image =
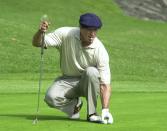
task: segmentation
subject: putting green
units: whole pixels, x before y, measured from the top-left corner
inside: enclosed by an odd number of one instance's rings
[[[39,121],[37,125],[33,125],[32,123],[34,119],[34,115],[36,110],[36,101],[37,95],[35,94],[20,93],[16,94],[1,94],[0,97],[0,131],[22,131],[20,130],[28,131],[32,130],[35,131],[41,131],[52,130],[65,131],[69,130],[74,131],[82,130],[80,131],[93,130],[99,131],[104,130],[117,131],[121,130],[126,131],[134,130],[132,131],[162,131],[167,130],[166,122],[167,112],[167,103],[166,105],[167,97],[167,93],[146,93],[138,92],[140,93],[118,92],[113,92],[111,104],[111,111],[113,115],[114,119],[114,124],[110,125],[104,125],[100,124],[90,123],[86,121],[86,103],[84,99],[84,105],[81,111],[81,119],[76,121],[70,120],[61,112],[57,110],[49,108],[43,101],[44,94],[42,94],[40,104]],[[100,102],[99,100],[98,108],[98,112],[100,112]]]

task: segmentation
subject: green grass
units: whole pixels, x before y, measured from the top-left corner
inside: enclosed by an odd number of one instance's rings
[[[103,130],[124,131],[163,131],[167,130],[166,121],[167,113],[166,109],[167,93],[167,43],[166,45],[167,37],[166,38],[167,30],[167,23],[151,21],[145,21],[130,17],[124,15],[122,11],[118,7],[112,0],[40,0],[24,0],[20,1],[14,0],[0,0],[0,25],[1,29],[0,34],[1,37],[0,42],[0,93],[0,130],[5,131],[18,131],[23,130],[28,131],[32,130],[34,131],[39,130],[43,131],[48,130],[57,130],[64,131],[69,130],[73,131],[78,130],[95,130],[99,131]],[[108,51],[110,56],[110,63],[112,74],[112,94],[110,108],[115,120],[113,125],[92,124],[85,121],[86,117],[86,104],[84,99],[84,106],[81,112],[81,121],[69,121],[64,114],[56,110],[48,108],[43,101],[43,97],[46,90],[52,82],[54,78],[61,74],[59,67],[59,55],[56,49],[46,49],[44,55],[44,73],[42,85],[42,96],[40,102],[39,125],[32,125],[36,108],[39,74],[40,52],[40,48],[34,48],[31,43],[33,34],[37,31],[39,25],[40,17],[44,14],[48,14],[51,20],[51,24],[49,31],[62,26],[78,26],[79,15],[86,12],[93,12],[99,15],[102,19],[103,23],[103,27],[98,33],[99,38],[102,40]],[[101,108],[100,101],[98,101],[98,111],[100,114]]]
[[[21,93],[36,93],[38,89],[39,74],[25,73],[17,73],[11,74],[7,73],[9,74],[1,74],[0,77],[0,94],[4,94]],[[137,81],[132,81],[128,80],[130,81],[113,81],[112,84],[112,91],[115,92],[147,92],[145,93],[154,92],[158,92],[167,93],[167,82],[155,81],[143,81],[145,82]],[[44,73],[43,75],[42,84],[42,93],[44,93],[48,87],[52,84],[53,80],[60,74],[48,74]]]
[[[38,80],[39,74],[34,74],[28,73],[18,74],[13,74],[1,75],[0,82],[1,83],[0,90],[0,104],[0,130],[15,131],[23,130],[27,131],[32,130],[34,131],[39,130],[43,131],[48,130],[55,130],[66,131],[67,129],[72,131],[79,130],[83,131],[88,130],[95,130],[99,131],[103,130],[126,131],[132,130],[141,131],[163,131],[167,129],[166,122],[167,113],[166,109],[167,93],[166,83],[154,82],[128,81],[114,81],[112,85],[113,85],[113,90],[110,105],[110,109],[113,115],[114,119],[114,124],[110,125],[106,125],[90,123],[86,122],[86,102],[84,98],[82,98],[84,101],[84,105],[81,111],[81,119],[77,121],[72,121],[67,118],[65,114],[57,110],[49,108],[44,102],[44,94],[51,83],[52,83],[54,76],[53,74],[44,74],[45,79],[42,82],[42,86],[40,104],[39,117],[39,122],[37,125],[33,125],[32,122],[35,117],[37,102]],[[100,115],[101,112],[101,107],[100,100],[98,100],[98,106],[97,110]]]
[[[166,102],[167,100],[166,93],[129,93],[123,92],[121,93],[115,92],[112,97],[111,110],[114,118],[114,124],[110,125],[106,125],[90,123],[86,122],[86,106],[84,105],[81,111],[81,119],[77,121],[72,121],[68,120],[66,116],[62,112],[47,107],[41,98],[41,102],[39,116],[39,122],[37,125],[33,125],[32,122],[34,119],[34,114],[36,107],[36,94],[6,94],[0,95],[1,99],[0,100],[1,105],[0,108],[1,112],[0,113],[0,130],[15,131],[23,130],[28,131],[32,130],[34,131],[41,130],[39,131],[51,130],[55,130],[64,131],[68,130],[73,131],[78,131],[76,130],[84,131],[88,130],[92,131],[96,130],[99,131],[103,130],[122,131],[163,131],[167,129],[166,122],[167,113],[166,109],[167,107]],[[97,108],[100,109],[100,107]]]
[[[106,46],[110,56],[110,65],[112,69],[112,79],[115,80],[160,81],[166,81],[167,73],[166,67],[167,63],[166,56],[167,58],[167,43],[166,45],[167,37],[166,38],[167,30],[167,24],[162,22],[146,21],[139,20],[135,18],[124,16],[120,10],[112,0],[100,0],[96,1],[96,5],[93,1],[87,0],[72,0],[68,1],[64,0],[59,1],[51,0],[34,1],[30,0],[23,0],[22,2],[14,0],[13,1],[7,0],[0,0],[0,9],[2,13],[0,15],[1,37],[0,44],[0,60],[1,58],[0,67],[0,73],[19,73],[26,72],[37,73],[39,70],[39,66],[40,50],[33,47],[31,43],[33,34],[37,31],[39,25],[40,17],[44,14],[48,14],[51,20],[51,25],[49,31],[62,26],[78,26],[78,20],[81,13],[88,12],[93,12],[97,14],[102,18],[104,27],[99,31],[98,35],[105,45]],[[60,73],[59,64],[59,55],[56,49],[49,49],[45,51],[45,67],[44,71],[49,73],[56,72]],[[42,4],[46,2],[48,4]]]

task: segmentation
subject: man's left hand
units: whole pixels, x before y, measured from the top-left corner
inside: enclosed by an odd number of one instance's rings
[[[109,113],[109,109],[102,109],[102,123],[105,124],[112,124],[113,122],[113,118],[110,112]]]

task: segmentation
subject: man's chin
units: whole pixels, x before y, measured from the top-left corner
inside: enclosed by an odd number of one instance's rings
[[[91,44],[92,44],[94,39],[91,39],[87,42]]]

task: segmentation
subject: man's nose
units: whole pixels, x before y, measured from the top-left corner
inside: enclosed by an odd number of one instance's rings
[[[95,37],[96,36],[96,32],[94,31],[90,31],[90,33],[91,37]]]

